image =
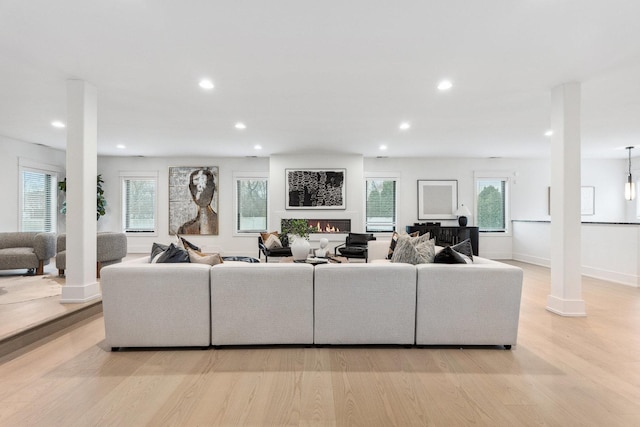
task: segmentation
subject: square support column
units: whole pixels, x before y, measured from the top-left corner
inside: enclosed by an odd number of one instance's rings
[[[551,107],[551,123],[553,131],[551,153],[551,293],[547,299],[547,310],[563,316],[586,316],[585,304],[582,298],[581,255],[581,159],[580,136],[580,83],[568,83],[556,87],[552,90]]]
[[[67,205],[66,224],[66,284],[62,287],[61,303],[83,303],[100,297],[100,287],[96,280],[96,245],[97,231],[96,208],[97,150],[97,89],[82,80],[68,80],[67,85],[67,136],[66,159],[67,182],[66,201]]]

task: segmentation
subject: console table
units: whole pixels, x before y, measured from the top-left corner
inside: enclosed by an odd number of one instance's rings
[[[479,227],[473,227],[445,226],[429,225],[423,224],[425,225],[409,225],[405,227],[407,233],[412,233],[418,231],[421,236],[429,231],[431,237],[436,239],[436,245],[445,246],[454,245],[463,241],[466,239],[470,239],[474,256],[478,255],[479,237]]]

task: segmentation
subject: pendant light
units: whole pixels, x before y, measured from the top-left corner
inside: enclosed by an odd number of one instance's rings
[[[625,148],[628,150],[628,172],[627,181],[625,184],[625,199],[629,201],[634,200],[635,196],[635,184],[632,177],[631,170],[631,150],[635,147],[631,146]]]

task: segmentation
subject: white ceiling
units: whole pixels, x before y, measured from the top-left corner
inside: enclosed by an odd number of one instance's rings
[[[584,157],[626,158],[625,145],[640,145],[640,0],[395,0],[269,0],[214,1],[210,0],[106,0],[0,0],[0,135],[64,149],[66,133],[49,125],[53,119],[66,120],[66,79],[83,79],[97,87],[99,116],[98,153],[105,155],[181,156],[239,156],[302,152],[350,152],[367,156],[508,157],[548,157],[550,140],[542,134],[549,128],[550,91],[555,85],[575,81],[582,82],[582,140]],[[197,86],[202,77],[210,77],[217,87],[207,93]],[[446,93],[439,92],[435,85],[445,77],[456,85]],[[400,121],[412,122],[410,131],[398,131]],[[233,127],[238,120],[248,125],[242,132]],[[264,146],[260,153],[254,150],[255,143]],[[380,144],[389,146],[386,152],[379,151]]]

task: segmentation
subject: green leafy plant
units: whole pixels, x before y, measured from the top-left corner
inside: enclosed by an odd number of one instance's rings
[[[107,202],[104,196],[104,191],[101,185],[104,183],[100,173],[97,177],[97,221],[100,217],[105,215]],[[65,177],[64,181],[58,182],[58,189],[66,193],[67,180]],[[64,201],[61,208],[60,212],[66,215],[66,201]]]
[[[306,239],[308,238],[310,233],[314,232],[314,228],[308,224],[307,220],[303,219],[283,219],[281,226],[282,227],[281,234],[284,235],[288,235],[288,234],[300,236]]]

